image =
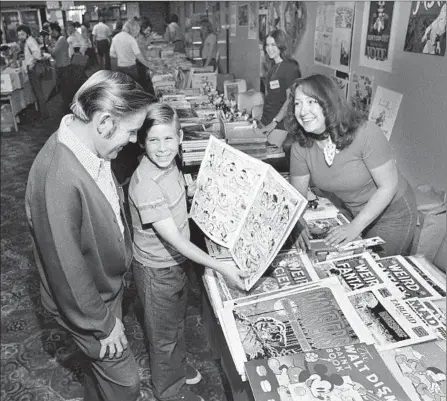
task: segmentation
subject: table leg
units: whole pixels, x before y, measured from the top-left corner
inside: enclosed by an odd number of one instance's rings
[[[9,96],[8,99],[11,107],[11,111],[13,118],[13,120],[15,132],[18,132],[18,126],[16,118],[16,114],[14,106],[12,100],[12,96]]]

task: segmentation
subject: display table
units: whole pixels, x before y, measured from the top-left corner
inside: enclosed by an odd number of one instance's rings
[[[1,92],[1,101],[2,103],[6,102],[10,104],[11,110],[12,111],[14,127],[15,131],[18,131],[18,127],[16,117],[19,113],[29,105],[34,103],[37,111],[37,106],[35,98],[29,80],[24,82],[24,83],[22,88],[15,90],[11,92]]]

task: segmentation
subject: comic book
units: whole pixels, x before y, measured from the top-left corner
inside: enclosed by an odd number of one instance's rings
[[[445,400],[447,396],[446,385],[446,350],[445,341],[438,340],[426,343],[408,346],[395,349],[380,353],[388,368],[396,379],[407,392],[409,401],[440,401]]]
[[[207,269],[204,275],[204,279],[207,283],[210,290],[210,298],[217,298],[215,305],[219,304],[221,308],[226,306],[227,301],[240,301],[249,299],[252,295],[270,294],[275,291],[287,289],[300,285],[314,281],[319,280],[311,262],[306,254],[300,254],[295,250],[281,250],[263,275],[249,291],[244,291],[228,285],[224,277],[219,273],[211,269]],[[229,260],[227,259],[221,258],[221,260]]]
[[[218,313],[237,370],[244,379],[244,363],[250,360],[276,357],[301,352],[306,352],[318,349],[343,346],[360,342],[373,343],[374,339],[358,315],[347,300],[343,289],[336,278],[332,277],[312,283],[299,286],[273,294],[265,294],[260,298],[250,299],[221,309]]]
[[[229,249],[232,257],[239,268],[251,273],[245,281],[245,287],[248,291],[262,275],[271,263],[281,248],[306,207],[307,201],[302,195],[268,164],[249,156],[211,136],[197,178],[197,188],[191,206],[190,216],[207,236],[218,244]]]
[[[438,339],[446,341],[447,338],[446,333],[446,322],[445,309],[444,311],[438,307],[436,301],[432,300],[416,298],[406,299],[405,303],[419,316],[421,320],[425,322],[426,326],[436,335]],[[442,301],[445,306],[445,297]]]
[[[362,288],[371,287],[379,285],[386,285],[389,289],[391,294],[395,297],[400,297],[401,293],[388,278],[386,274],[382,271],[370,254],[367,251],[361,254],[333,259],[329,261],[321,262],[315,264],[315,270],[320,278],[324,278],[332,275],[337,277],[347,292],[358,290]]]
[[[381,400],[408,401],[409,398],[403,387],[393,376],[375,347],[364,343],[357,343],[348,345],[281,356],[267,359],[252,360],[245,363],[246,372],[255,401],[322,401],[377,401]]]
[[[374,338],[376,347],[381,351],[428,341],[436,340],[436,336],[419,316],[406,304],[404,300],[392,297],[389,288],[385,286],[366,288],[346,294],[349,301]]]
[[[404,298],[411,298],[416,297],[420,298],[437,297],[441,298],[446,295],[441,294],[427,282],[403,256],[397,255],[376,260],[378,266],[385,272],[388,277],[399,289],[402,293]]]
[[[418,274],[439,294],[443,297],[446,297],[446,275],[425,258],[425,256],[420,254],[409,256],[404,258],[408,261]]]

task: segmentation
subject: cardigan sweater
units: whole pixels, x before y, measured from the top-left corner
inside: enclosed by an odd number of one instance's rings
[[[116,319],[106,305],[122,294],[124,275],[132,261],[132,243],[123,207],[122,189],[119,188],[121,215],[125,227],[123,236],[118,224],[117,218],[108,201],[93,179],[68,147],[57,140],[57,132],[50,137],[37,156],[30,170],[26,191],[25,205],[27,217],[35,247],[36,262],[41,282],[41,296],[44,307],[53,314],[64,320],[73,330],[85,334],[90,334],[99,340],[107,337],[115,326]]]

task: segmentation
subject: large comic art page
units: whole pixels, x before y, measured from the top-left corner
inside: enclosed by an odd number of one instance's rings
[[[211,136],[197,178],[197,189],[192,202],[190,215],[205,234],[215,242],[225,247],[230,247],[234,242],[238,232],[243,224],[245,216],[260,186],[267,167],[264,163],[248,156],[241,152],[212,137]]]
[[[241,229],[234,245],[230,251],[234,259],[240,268],[250,272],[250,276],[245,281],[246,290],[250,289],[263,274],[279,251],[307,205],[307,200],[278,173],[271,166],[267,171],[264,179],[246,217],[245,223]]]
[[[346,346],[329,348],[273,358],[249,361],[245,365],[248,378],[256,401],[324,401],[408,401],[409,397],[399,383],[393,376],[374,346],[363,343],[359,343]]]
[[[220,321],[225,321],[227,334],[231,341],[231,346],[236,367],[240,374],[243,374],[245,362],[250,360],[277,357],[302,352],[308,352],[313,350],[347,345],[362,342],[372,343],[374,340],[358,316],[346,301],[343,289],[335,278],[328,278],[320,281],[310,289],[306,288],[296,287],[295,291],[290,290],[286,292],[276,294],[226,308],[220,311],[221,315]]]
[[[407,400],[414,401],[442,401],[447,399],[446,379],[445,350],[445,341],[438,340],[422,344],[418,344],[380,353],[385,362],[397,380],[406,390],[409,396]]]

